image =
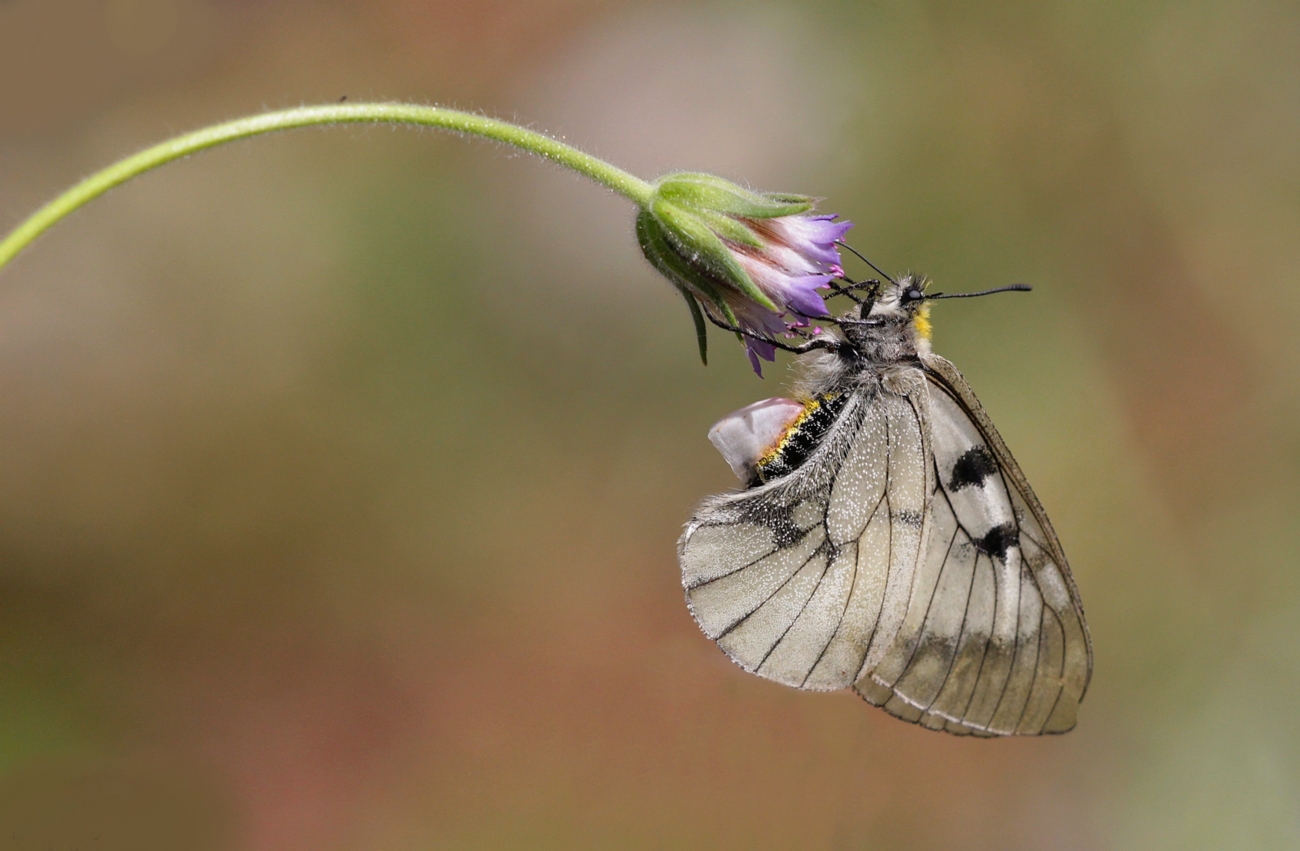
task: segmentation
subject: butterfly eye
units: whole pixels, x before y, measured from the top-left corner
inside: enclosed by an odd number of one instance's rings
[[[926,296],[921,290],[913,288],[914,289],[909,289],[904,292],[902,300],[907,303],[923,300]]]

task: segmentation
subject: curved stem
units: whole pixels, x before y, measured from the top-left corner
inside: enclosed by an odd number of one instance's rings
[[[629,173],[545,135],[509,123],[479,115],[444,108],[395,103],[343,104],[294,108],[241,119],[189,133],[154,146],[118,162],[79,182],[30,216],[0,242],[0,269],[44,232],[73,211],[133,177],[190,154],[233,141],[272,132],[315,125],[358,123],[387,123],[433,127],[503,142],[550,160],[586,176],[644,207],[648,203],[653,186]]]

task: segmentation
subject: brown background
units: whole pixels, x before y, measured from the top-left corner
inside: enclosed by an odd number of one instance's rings
[[[695,501],[732,483],[703,433],[723,413],[782,390],[783,367],[758,382],[735,344],[715,335],[711,366],[698,365],[687,311],[637,255],[628,204],[574,177],[492,145],[390,128],[308,130],[224,148],[143,177],[60,224],[0,276],[0,847],[254,849],[724,848],[895,849],[1260,849],[1300,847],[1300,534],[1300,286],[1300,12],[1286,2],[797,2],[8,0],[0,5],[0,219],[7,228],[77,178],[170,134],[270,108],[338,100],[400,99],[473,108],[552,132],[647,178],[676,167],[715,171],[759,188],[810,193],[858,224],[851,240],[889,270],[922,269],[949,292],[1029,280],[1036,292],[936,307],[936,348],[965,370],[1046,503],[1073,562],[1096,642],[1096,673],[1076,732],[1040,741],[966,741],[918,730],[844,695],[800,694],[743,674],[697,631],[682,602],[673,544]]]

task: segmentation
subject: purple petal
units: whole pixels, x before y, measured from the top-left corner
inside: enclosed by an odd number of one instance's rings
[[[834,215],[792,216],[771,220],[772,229],[782,241],[809,259],[828,265],[838,265],[841,257],[834,245],[853,225],[850,221],[832,221]]]
[[[853,223],[846,220],[835,222],[836,214],[814,216],[790,217],[799,221],[791,223],[801,228],[804,238],[815,243],[833,243],[843,237],[845,233],[853,227]]]
[[[784,304],[786,288],[791,277],[812,274],[821,271],[815,268],[809,268],[809,264],[798,254],[786,247],[767,247],[761,255],[738,254],[737,259],[742,268],[746,271],[755,285],[778,305]]]
[[[817,288],[826,286],[830,277],[826,275],[812,275],[789,279],[785,288],[788,304],[799,313],[809,316],[827,316],[828,312],[823,298],[816,292]]]
[[[767,310],[751,302],[730,302],[740,326],[745,329],[754,333],[770,337],[786,331],[786,324],[781,315]]]
[[[775,347],[768,343],[746,337],[747,354],[755,373],[762,379],[760,358],[770,361],[775,361]]]

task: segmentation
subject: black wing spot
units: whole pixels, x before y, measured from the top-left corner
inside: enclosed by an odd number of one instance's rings
[[[981,486],[990,477],[998,473],[999,467],[995,458],[984,445],[976,445],[969,449],[956,461],[948,487],[950,491],[956,492],[967,486]]]
[[[1019,529],[1014,523],[1006,523],[995,527],[982,537],[972,541],[979,551],[999,560],[1005,562],[1008,549],[1019,544]]]

